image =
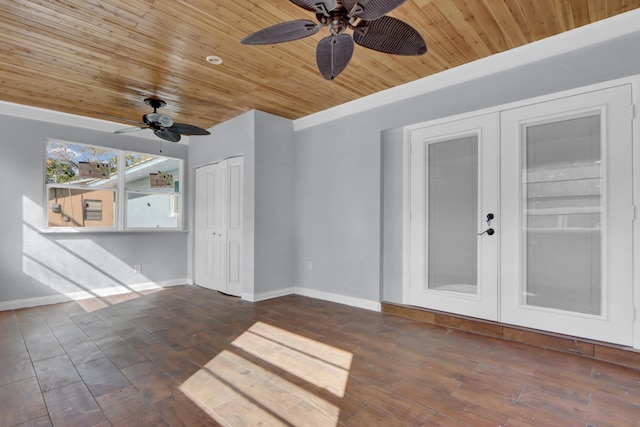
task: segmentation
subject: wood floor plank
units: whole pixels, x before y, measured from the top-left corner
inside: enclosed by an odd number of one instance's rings
[[[150,402],[156,402],[169,397],[178,390],[178,383],[174,382],[170,376],[166,374],[159,368],[149,361],[147,361],[121,369],[122,372],[136,389]]]
[[[29,378],[6,385],[0,386],[0,427],[7,427],[16,425],[27,422],[31,420],[39,418],[47,414],[47,409],[36,378]]]
[[[52,390],[45,392],[44,396],[50,416],[54,426],[93,426],[107,420],[105,416],[93,397],[84,383],[77,382],[72,384],[56,388]]]
[[[145,399],[136,391],[134,387],[130,386],[99,397],[96,399],[107,417],[112,426],[146,426],[150,427],[155,426],[167,426],[167,424],[157,411],[147,403]]]
[[[27,354],[17,354],[1,358],[0,359],[0,386],[9,384],[29,378],[35,377],[35,374],[31,360]]]
[[[290,425],[373,426],[377,425],[442,426],[640,426],[640,370],[517,343],[511,343],[413,320],[295,295],[252,303],[194,286],[179,286],[152,292],[133,293],[116,299],[95,298],[84,304],[72,302],[25,310],[0,312],[0,425],[67,426],[171,425],[182,426],[251,425],[257,424]]]
[[[367,406],[343,423],[347,426],[351,426],[355,427],[359,426],[382,427],[401,427],[406,425],[406,423],[371,406]]]
[[[139,349],[147,358],[159,367],[168,375],[180,383],[185,381],[198,371],[199,367],[192,362],[187,356],[176,351],[167,344],[163,342],[146,346]]]
[[[82,364],[76,365],[76,368],[82,379],[94,397],[97,397],[122,389],[131,385],[114,364],[107,358],[101,358]]]
[[[7,335],[0,338],[0,357],[5,357],[15,355],[23,354],[27,353],[27,351],[23,337],[19,334],[17,335]]]
[[[46,335],[36,339],[26,340],[28,351],[30,356],[33,361],[36,361],[64,354],[66,353],[55,336],[52,334],[50,335]]]
[[[163,417],[171,426],[178,427],[218,427],[220,424],[214,420],[196,404],[182,393],[179,392],[171,396],[154,404],[154,406]]]
[[[100,347],[102,351],[114,365],[121,369],[144,362],[148,360],[144,354],[127,341],[123,339],[111,341],[108,344],[104,344]]]
[[[66,354],[56,356],[38,361],[33,362],[36,374],[42,390],[44,392],[74,383],[82,381],[73,364]]]
[[[24,423],[19,424],[15,427],[52,427],[53,425],[48,415],[46,416],[45,416],[30,420]],[[98,426],[93,426],[96,427]]]

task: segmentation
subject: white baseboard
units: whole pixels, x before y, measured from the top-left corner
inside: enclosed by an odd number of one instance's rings
[[[347,305],[364,309],[380,312],[381,310],[381,302],[352,297],[305,288],[299,287],[295,287],[295,294]]]
[[[81,291],[55,295],[0,302],[0,311],[11,310],[59,303],[64,302],[116,295],[131,292],[137,292],[163,288],[173,286],[183,285],[187,283],[187,279],[174,279],[170,280],[157,282],[145,282],[131,285],[94,289],[90,291]]]
[[[318,299],[342,304],[379,312],[381,311],[381,303],[377,301],[373,301],[331,293],[306,288],[298,287],[291,287],[257,294],[243,293],[241,297],[245,301],[256,302],[284,296],[294,294],[305,296]]]
[[[47,296],[0,302],[0,311],[9,310],[46,305],[70,301],[109,296],[132,292],[137,292],[188,284],[193,284],[192,280],[184,278],[157,282],[146,282],[124,286],[94,289],[90,291],[83,291]],[[253,302],[261,301],[293,294],[305,296],[365,309],[380,312],[381,306],[380,302],[368,300],[299,287],[289,287],[257,294],[242,293],[242,299]]]
[[[266,292],[257,294],[242,293],[242,299],[253,302],[256,302],[275,298],[293,294],[295,293],[295,288],[291,287],[292,288],[285,288],[273,291]]]

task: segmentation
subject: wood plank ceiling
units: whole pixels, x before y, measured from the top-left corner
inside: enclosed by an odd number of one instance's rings
[[[357,46],[351,63],[335,81],[325,81],[315,66],[315,47],[317,42],[328,35],[326,29],[311,37],[278,45],[250,46],[240,44],[239,40],[251,33],[268,26],[294,19],[314,19],[313,14],[286,0],[3,0],[0,4],[0,100],[102,119],[107,115],[137,120],[150,109],[142,101],[149,95],[161,96],[168,104],[162,111],[176,120],[207,128],[253,109],[295,119],[484,57],[640,7],[639,0],[409,0],[390,14],[409,23],[423,35],[429,47],[428,54],[417,57],[392,56]],[[225,61],[217,67],[205,61],[207,55],[218,55]]]

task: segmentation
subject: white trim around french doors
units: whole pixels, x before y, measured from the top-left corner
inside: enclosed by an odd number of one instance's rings
[[[627,80],[540,98],[405,128],[404,169],[404,303],[504,323],[640,348],[640,330],[634,320],[634,265],[633,245],[635,210],[634,204],[633,163],[639,164],[638,153],[632,150],[634,119],[632,81]],[[490,227],[494,234],[485,233]]]

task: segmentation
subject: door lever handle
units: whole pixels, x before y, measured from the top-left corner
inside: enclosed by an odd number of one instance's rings
[[[488,229],[480,233],[477,233],[477,235],[481,235],[485,234],[485,233],[489,235],[493,235],[495,232],[496,231],[492,228],[488,228]]]
[[[494,214],[492,213],[488,213],[486,216],[486,223],[489,228],[488,229],[480,233],[476,233],[479,235],[487,234],[489,235],[493,235],[495,232],[496,231],[492,228],[490,228],[491,226],[491,222],[494,218]]]

